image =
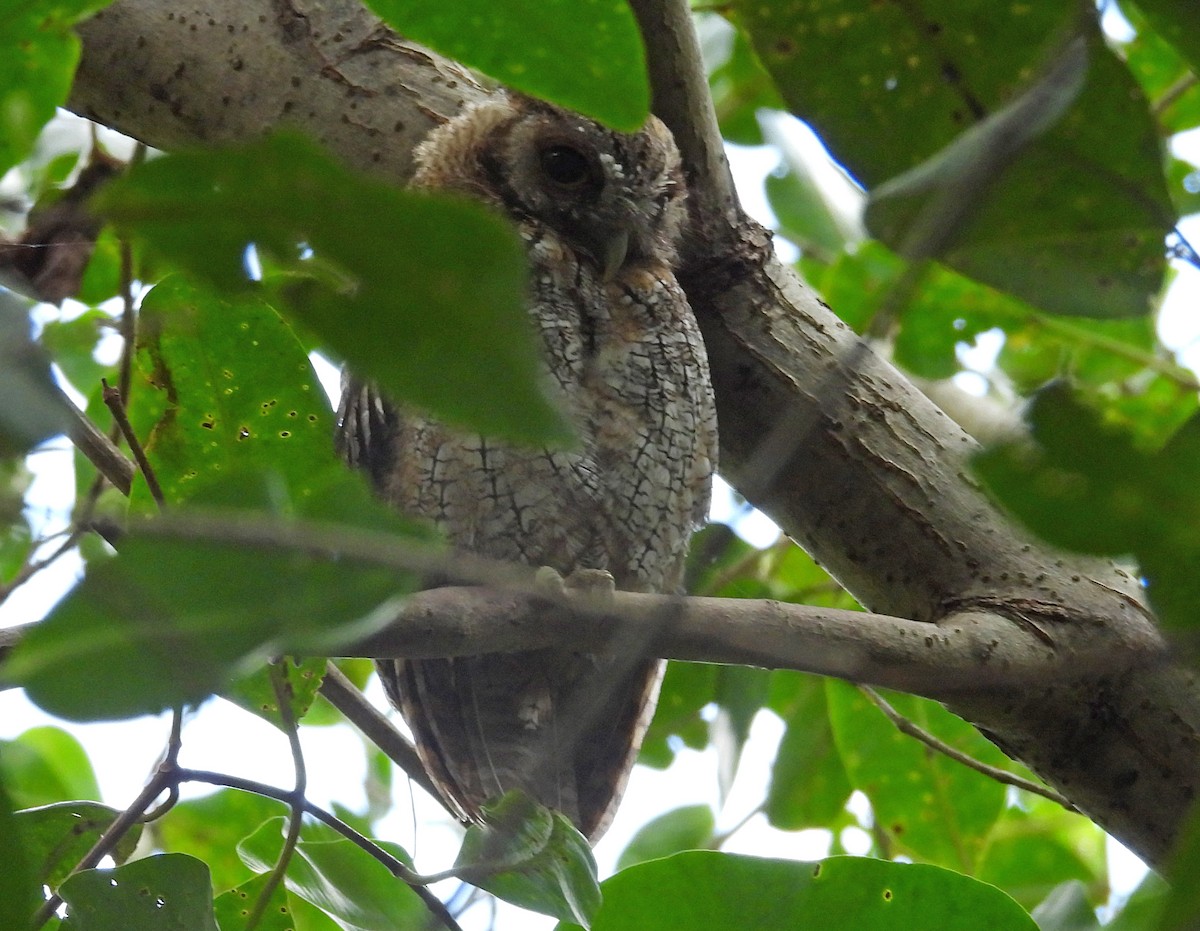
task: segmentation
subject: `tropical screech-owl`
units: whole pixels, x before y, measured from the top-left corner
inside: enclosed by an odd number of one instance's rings
[[[690,534],[706,517],[717,452],[715,411],[706,357],[696,321],[672,270],[685,213],[685,188],[676,147],[664,124],[652,117],[638,134],[620,134],[572,113],[525,97],[502,95],[471,107],[430,134],[418,149],[414,186],[460,192],[495,207],[517,224],[531,263],[529,310],[542,342],[548,389],[574,424],[580,442],[572,449],[531,449],[464,432],[394,405],[369,385],[348,378],[339,414],[339,445],[348,462],[367,470],[379,494],[402,512],[435,521],[455,548],[570,574],[580,568],[609,570],[621,590],[672,593],[679,589]],[[481,803],[515,787],[565,814],[593,841],[607,827],[651,716],[661,674],[661,661],[645,658],[642,643],[626,630],[597,655],[558,650],[377,663],[385,687],[413,730],[421,758],[450,806],[466,820],[478,820]]]

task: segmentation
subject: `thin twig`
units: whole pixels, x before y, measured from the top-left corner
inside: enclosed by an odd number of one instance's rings
[[[10,594],[37,573],[46,568],[67,552],[74,547],[79,535],[78,527],[67,531],[61,531],[45,538],[31,547],[30,556],[8,583],[0,584],[0,603],[7,599]],[[60,535],[65,539],[48,555],[42,559],[32,558],[34,554]]]
[[[1187,71],[1163,92],[1153,103],[1151,109],[1155,119],[1161,119],[1164,113],[1185,93],[1200,82],[1200,78],[1191,70]]]
[[[445,807],[445,803],[426,771],[415,748],[384,715],[368,702],[361,692],[333,662],[328,661],[320,692],[336,708],[368,739],[424,790]],[[448,813],[456,817],[455,813],[447,808]]]
[[[177,785],[170,785],[167,790],[167,797],[162,803],[151,810],[143,814],[138,820],[143,824],[152,822],[160,819],[168,813],[178,802],[180,797],[179,790]]]
[[[743,817],[727,830],[713,834],[705,846],[707,849],[718,850],[733,836],[741,830],[755,817],[764,812],[765,800],[754,807]]]
[[[166,747],[160,767],[169,767],[173,770],[177,768],[178,758],[182,748],[182,734],[183,708],[176,706],[172,712],[171,726]],[[177,781],[173,781],[168,788],[168,796],[166,800],[154,809],[142,815],[139,820],[145,824],[159,819],[169,812],[179,800],[179,790]]]
[[[717,573],[710,582],[694,594],[711,595],[716,595],[728,584],[743,577],[774,553],[777,547],[783,544],[790,546],[795,545],[787,538],[782,536],[780,540],[765,549],[752,549],[730,565]]]
[[[132,248],[128,237],[122,235],[119,240],[120,264],[120,293],[123,309],[119,324],[120,332],[123,342],[119,366],[118,388],[123,405],[127,403],[131,387],[132,373],[132,362],[136,341],[136,313],[132,289],[133,267]]]
[[[134,802],[119,815],[72,870],[69,876],[94,867],[112,851],[134,824],[141,820],[155,799],[165,791],[177,791],[180,783],[194,782],[236,789],[278,800],[316,818],[380,862],[396,877],[410,886],[437,920],[449,931],[463,931],[443,903],[422,884],[422,878],[394,856],[356,831],[340,819],[310,802],[294,789],[285,790],[262,783],[226,774],[180,767],[178,761],[181,716],[177,713],[172,723],[172,731],[165,757]],[[54,890],[35,915],[31,927],[36,930],[46,923],[64,902],[58,892]],[[303,783],[303,777],[298,774],[298,782]]]
[[[164,761],[137,797],[109,826],[91,848],[64,879],[68,879],[78,873],[93,868],[112,851],[124,836],[141,818],[156,798],[174,785],[175,763]],[[32,926],[35,931],[47,922],[64,902],[58,891],[53,891],[34,916]]]
[[[949,745],[902,715],[871,687],[859,686],[861,692],[903,733],[920,741],[939,753],[1000,782],[1043,797],[1060,805],[1067,811],[1078,812],[1069,800],[1049,787],[1032,781],[1000,768],[985,763]]]
[[[165,504],[164,497],[155,474],[125,412],[121,392],[109,385],[106,379],[102,379],[103,398],[128,445],[154,499],[160,508]]]
[[[79,410],[61,390],[57,389],[65,403],[65,408],[72,418],[67,430],[68,437],[86,458],[97,468],[98,472],[123,494],[129,496],[135,467],[112,441],[89,420],[84,412]]]
[[[290,801],[291,809],[286,836],[279,857],[266,882],[256,898],[245,923],[245,931],[252,931],[262,918],[272,896],[283,880],[299,840],[306,799],[307,773],[296,721],[291,706],[292,692],[286,666],[288,659],[284,658],[272,663],[268,669],[270,679],[283,729],[287,736],[294,766],[295,782]]]
[[[421,877],[408,868],[404,863],[333,815],[304,799],[304,811],[322,822],[380,862],[396,877],[407,884],[423,901],[434,916],[450,931],[462,930],[440,900],[421,884]],[[191,769],[180,769],[177,775],[179,782],[195,782],[232,788],[256,794],[290,804],[292,793],[266,784],[225,774]]]

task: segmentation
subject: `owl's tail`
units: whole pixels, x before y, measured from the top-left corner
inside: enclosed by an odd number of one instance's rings
[[[450,806],[466,821],[480,821],[482,804],[510,790],[521,789],[543,805],[563,812],[592,843],[606,830],[623,792],[653,710],[664,664],[657,660],[629,659],[615,650],[600,655],[551,650],[446,659],[378,662],[380,675],[389,694],[413,730],[421,759]]]

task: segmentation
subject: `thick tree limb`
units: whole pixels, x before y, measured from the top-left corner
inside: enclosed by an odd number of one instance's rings
[[[693,235],[679,275],[704,331],[717,395],[723,476],[774,519],[869,610],[920,620],[937,620],[971,607],[989,609],[1018,627],[1030,622],[1054,642],[1069,627],[1075,636],[1122,636],[1145,625],[1149,616],[1136,580],[1115,565],[1059,553],[1014,526],[980,491],[969,470],[976,443],[856,336],[773,255],[767,234],[742,216],[730,223],[723,166],[708,153],[721,144],[684,0],[631,0],[647,37],[656,112],[678,136],[692,187],[718,193],[693,199]],[[1010,692],[963,693],[947,703],[1149,862],[1161,864],[1200,787],[1200,698],[1194,674],[1184,666],[1154,665]],[[1022,604],[1039,606],[1023,616]]]
[[[761,600],[666,596],[616,591],[609,605],[588,605],[570,601],[549,604],[544,597],[494,589],[449,587],[422,592],[409,599],[389,629],[349,649],[353,656],[427,658],[558,646],[588,651],[611,641],[615,631],[636,628],[652,654],[671,659],[805,671],[944,700],[960,694],[1012,689],[1114,673],[1114,663],[1138,666],[1163,659],[1161,640],[1152,636],[1140,643],[1089,640],[1072,645],[1048,642],[1034,629],[1015,636],[1009,621],[985,612],[968,612],[949,616],[935,625],[882,615]]]
[[[875,612],[930,623],[964,612],[985,612],[1001,625],[1000,640],[1043,639],[1047,646],[1092,637],[1103,643],[1142,643],[1147,617],[1135,579],[1111,565],[1056,553],[1014,528],[981,494],[969,474],[970,438],[850,332],[772,253],[769,234],[742,216],[733,195],[684,0],[633,0],[647,39],[657,111],[676,133],[690,175],[694,224],[680,276],[703,327],[715,380],[722,431],[722,472]],[[481,92],[457,68],[380,32],[353,0],[196,0],[188,5],[150,0],[121,0],[83,28],[85,49],[73,99],[76,109],[158,147],[239,140],[284,122],[304,128],[348,162],[402,181],[410,170],[409,149],[429,126]],[[1200,689],[1189,669],[1154,664],[1020,689],[958,694],[950,704],[1142,856],[1161,863],[1200,786]]]
[[[588,652],[611,642],[618,631],[635,636],[651,655],[677,660],[788,669],[836,677],[862,684],[899,690],[937,700],[952,700],[962,695],[1080,682],[1165,661],[1162,641],[1149,628],[1141,640],[1070,636],[1052,642],[1036,625],[1014,635],[1011,622],[992,613],[971,611],[950,615],[935,624],[868,613],[763,600],[672,596],[618,592],[598,603],[574,596],[552,597],[537,589],[531,574],[522,588],[455,586],[431,589],[409,596],[385,629],[338,652],[350,657],[420,659],[558,647]],[[373,709],[348,702],[345,678],[331,666],[327,697],[370,737],[392,729]],[[284,535],[277,545],[356,562],[362,557],[356,546],[323,547],[314,538],[302,546],[295,535]],[[0,663],[8,655],[31,624],[0,630]],[[382,739],[396,750],[395,756],[408,772],[416,757],[387,734]],[[400,568],[385,549],[374,562]],[[446,577],[454,575],[454,560],[440,562]],[[267,542],[274,530],[268,523],[256,537]],[[193,539],[219,539],[221,535],[200,534]]]
[[[876,614],[763,600],[673,596],[615,591],[576,590],[565,584],[547,585],[540,571],[374,531],[341,525],[273,518],[258,512],[182,509],[132,523],[129,535],[160,540],[217,543],[249,552],[286,551],[343,563],[384,567],[399,574],[432,576],[455,584],[410,594],[384,629],[341,651],[342,656],[420,659],[558,647],[588,652],[609,644],[619,635],[644,646],[646,653],[670,659],[800,670],[948,701],[959,696],[1081,681],[1165,662],[1164,644],[1154,626],[1085,630],[1066,624],[1047,630],[1047,605],[1007,605],[1024,623],[985,610],[968,608],[931,623]],[[352,690],[332,665],[328,671],[331,700],[364,730],[374,732],[379,722],[338,699]],[[0,662],[16,644],[24,628],[0,629]]]

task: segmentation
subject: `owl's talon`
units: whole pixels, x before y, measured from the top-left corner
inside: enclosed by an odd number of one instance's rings
[[[601,569],[581,568],[570,573],[563,582],[566,594],[575,599],[581,600],[593,607],[605,608],[611,605],[616,588],[615,579],[609,571]]]
[[[561,600],[567,596],[567,584],[562,575],[556,570],[548,566],[541,566],[536,570],[533,582],[534,589],[541,596],[551,600]]]

